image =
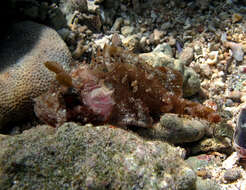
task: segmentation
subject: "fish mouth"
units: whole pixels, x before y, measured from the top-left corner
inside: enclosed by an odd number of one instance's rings
[[[245,159],[246,161],[246,148],[244,148],[238,145],[234,142],[234,146],[238,154],[238,155],[241,159]]]

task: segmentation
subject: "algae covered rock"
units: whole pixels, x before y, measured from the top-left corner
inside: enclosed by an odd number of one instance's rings
[[[0,55],[1,59],[0,70],[0,130],[8,121],[16,121],[22,118],[30,112],[32,112],[31,108],[32,106],[32,98],[36,97],[45,92],[51,86],[55,79],[55,75],[42,64],[47,61],[55,61],[61,63],[64,69],[68,69],[71,59],[70,53],[66,45],[56,32],[56,31],[46,26],[29,21],[26,21],[15,24],[11,27],[9,29],[8,33],[5,38],[1,38],[1,42]]]
[[[196,184],[196,189],[199,190],[222,190],[223,188],[223,187],[213,180],[209,179],[203,179],[199,177],[198,178]]]
[[[194,95],[198,92],[199,92],[200,88],[200,80],[199,76],[193,69],[189,67],[185,67],[183,75],[184,80],[183,87],[183,91],[184,97],[188,97]]]
[[[162,52],[156,51],[152,51],[154,52],[147,53],[143,53],[138,56],[145,61],[145,62],[154,67],[159,66],[167,66],[172,68],[174,63],[175,59],[166,54]]]
[[[55,133],[55,129],[48,126],[40,126],[31,129],[18,136],[8,137],[0,141],[0,187],[4,189],[63,189],[173,189],[178,190],[193,189],[196,179],[195,174],[180,157],[178,149],[166,143],[159,141],[147,141],[128,131],[110,126],[100,126],[94,127],[90,125],[82,126],[72,123],[64,123]]]
[[[200,89],[200,78],[199,76],[192,68],[185,66],[188,61],[184,59],[174,59],[172,54],[172,50],[170,46],[169,45],[164,43],[164,44],[159,45],[151,52],[147,53],[143,53],[139,55],[140,58],[150,65],[154,67],[162,66],[166,66],[173,69],[177,70],[182,73],[183,79],[183,96],[185,97],[189,97],[195,95]],[[190,59],[191,58],[186,58],[188,59]]]

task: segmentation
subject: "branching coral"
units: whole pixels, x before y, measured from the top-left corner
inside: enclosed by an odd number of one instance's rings
[[[206,119],[213,122],[219,122],[220,116],[211,109],[200,104],[182,98],[182,76],[178,71],[165,67],[153,67],[143,62],[135,55],[119,47],[106,45],[103,50],[98,50],[96,55],[93,58],[91,64],[82,64],[73,69],[69,74],[62,70],[58,63],[46,62],[46,67],[57,74],[57,80],[61,83],[61,88],[49,92],[41,96],[36,99],[35,110],[36,114],[40,119],[49,124],[58,126],[66,121],[78,121],[84,123],[88,122],[97,123],[108,123],[123,127],[129,126],[150,127],[154,121],[157,121],[162,113],[171,112],[179,114],[186,114]]]

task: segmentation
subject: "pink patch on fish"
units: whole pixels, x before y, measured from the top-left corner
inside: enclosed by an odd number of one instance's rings
[[[103,116],[103,117],[106,121],[110,115],[113,108],[113,106],[115,103],[112,97],[113,91],[105,87],[99,87],[101,88],[96,88],[91,91],[87,94],[86,93],[84,103],[92,110],[96,113]]]

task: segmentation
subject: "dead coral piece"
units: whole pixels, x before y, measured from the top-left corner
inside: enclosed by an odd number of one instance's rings
[[[100,123],[108,123],[122,127],[132,126],[147,127],[151,127],[154,121],[158,121],[162,113],[170,112],[180,114],[187,114],[206,119],[212,122],[216,122],[220,121],[220,116],[212,109],[197,103],[186,100],[182,98],[182,84],[183,86],[182,76],[179,72],[167,67],[153,67],[140,60],[138,56],[127,51],[119,47],[106,45],[102,51],[98,49],[97,53],[93,58],[91,64],[82,64],[73,69],[69,75],[72,79],[72,86],[64,85],[62,80],[57,80],[64,86],[68,86],[64,91],[64,88],[55,89],[41,96],[36,99],[35,110],[36,114],[40,119],[49,124],[58,126],[66,121],[77,121],[83,123],[89,122],[97,124]],[[57,64],[45,63],[47,67],[58,75],[66,72],[60,70],[61,67]],[[54,66],[58,68],[51,68]]]

